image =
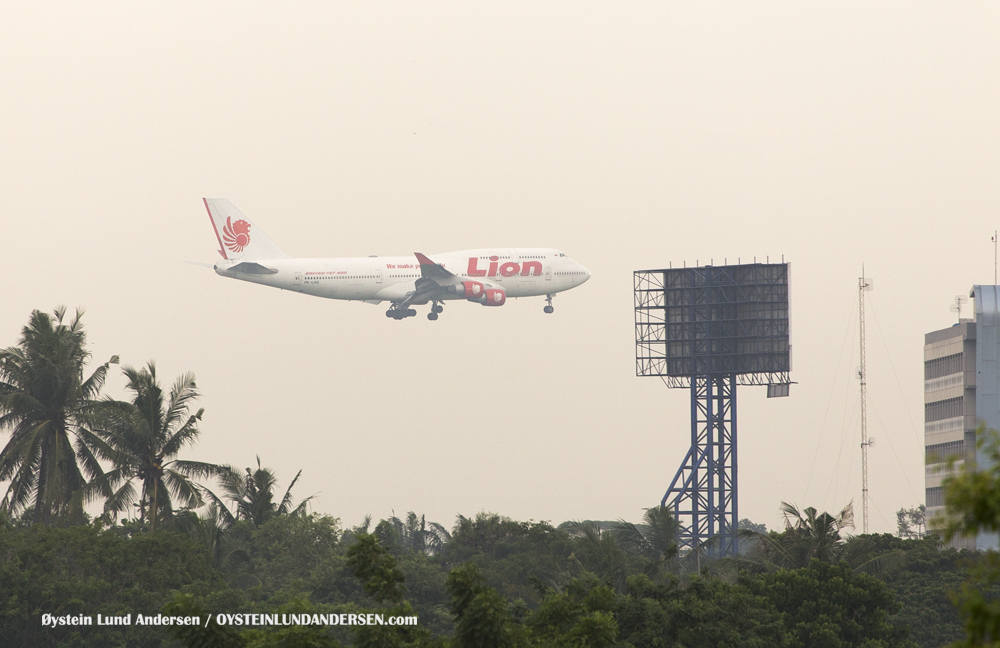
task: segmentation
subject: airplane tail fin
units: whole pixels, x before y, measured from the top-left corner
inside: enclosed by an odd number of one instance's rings
[[[288,258],[288,256],[226,199],[218,198],[203,198],[220,246],[219,252],[225,259],[236,260],[246,260]]]

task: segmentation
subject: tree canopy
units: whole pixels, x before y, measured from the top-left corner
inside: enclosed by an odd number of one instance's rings
[[[64,323],[66,308],[58,307],[52,316],[40,311],[33,311],[17,345],[0,351],[0,430],[8,430],[12,436],[0,454],[0,482],[9,480],[10,484],[0,508],[13,515],[32,505],[34,521],[44,523],[56,521],[80,522],[83,517],[83,504],[94,494],[88,487],[88,480],[100,475],[102,470],[92,451],[87,427],[110,364],[117,362],[117,355],[85,377],[85,366],[90,354],[86,347],[86,335],[81,321],[82,311],[78,311],[70,322]]]

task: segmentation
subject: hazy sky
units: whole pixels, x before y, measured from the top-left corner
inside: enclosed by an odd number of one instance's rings
[[[911,2],[812,3],[514,2],[493,3],[169,2],[5,3],[0,18],[0,348],[15,344],[32,308],[83,307],[96,365],[115,353],[132,366],[154,359],[166,384],[185,371],[195,372],[205,410],[202,440],[187,458],[275,468],[282,488],[302,468],[297,497],[319,493],[316,508],[349,524],[413,510],[450,527],[455,515],[490,510],[522,520],[635,519],[662,498],[689,441],[689,393],[635,377],[631,272],[673,264],[771,257],[791,261],[793,384],[790,398],[767,400],[763,387],[739,389],[740,516],[777,527],[781,500],[837,511],[852,498],[860,511],[857,291],[862,262],[875,283],[868,318],[871,527],[894,532],[896,509],[924,502],[922,336],[955,321],[948,302],[994,276],[992,235],[1000,220],[1000,4]],[[201,197],[227,197],[292,256],[392,255],[496,246],[559,247],[593,272],[590,282],[555,299],[555,315],[543,315],[541,298],[510,301],[501,310],[453,303],[438,320],[388,320],[382,307],[318,299],[225,279],[183,261],[212,262],[219,257]],[[124,380],[116,374],[105,392],[121,398]]]

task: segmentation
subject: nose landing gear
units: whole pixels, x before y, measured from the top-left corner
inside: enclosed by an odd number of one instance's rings
[[[547,305],[543,308],[544,313],[548,314],[552,314],[554,312],[554,308],[552,304],[552,300],[555,295],[549,294],[546,297]]]

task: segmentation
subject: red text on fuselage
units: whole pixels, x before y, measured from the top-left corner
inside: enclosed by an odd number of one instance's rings
[[[499,258],[495,256],[489,257],[490,262],[487,269],[480,269],[478,265],[479,257],[470,257],[468,261],[467,275],[473,277],[510,277],[519,275],[524,277],[531,276],[540,276],[543,270],[542,263],[537,261],[526,261],[522,263],[510,262],[499,263]]]

